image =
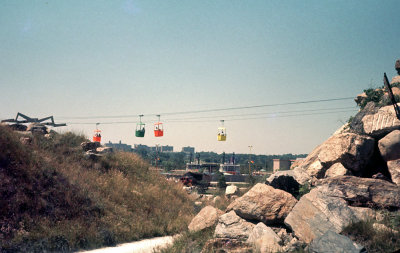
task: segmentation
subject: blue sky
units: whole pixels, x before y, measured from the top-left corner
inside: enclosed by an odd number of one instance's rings
[[[252,145],[254,154],[307,153],[326,139],[356,111],[355,103],[351,100],[249,109],[168,116],[164,113],[270,104],[347,97],[354,97],[366,88],[381,86],[384,71],[391,77],[395,75],[394,62],[400,58],[400,19],[396,18],[400,10],[399,1],[130,1],[0,1],[0,95],[0,119],[13,118],[19,111],[36,118],[54,115],[58,122],[67,122],[69,126],[59,131],[71,130],[91,136],[95,122],[132,122],[123,124],[100,124],[105,141],[152,145],[173,145],[178,152],[182,146],[195,146],[197,151],[233,152],[244,153],[249,151],[248,146]],[[143,114],[147,127],[146,137],[142,139],[134,137],[136,117],[80,119],[98,116],[124,116]],[[157,120],[154,114],[162,114],[161,119],[165,124],[165,137],[156,139],[151,133],[152,124]],[[228,136],[226,143],[215,141],[220,119],[225,119]]]

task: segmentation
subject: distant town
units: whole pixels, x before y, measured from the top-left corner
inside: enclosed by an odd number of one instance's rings
[[[214,152],[195,152],[195,147],[185,146],[179,152],[174,151],[174,147],[169,145],[161,146],[163,145],[150,146],[139,144],[133,146],[120,142],[116,143],[109,142],[104,145],[117,151],[133,152],[138,154],[152,165],[156,169],[166,172],[193,171],[202,172],[212,174],[218,171],[228,175],[265,175],[270,174],[279,170],[288,170],[293,162],[299,159],[303,159],[308,154],[303,154],[263,155],[226,153],[218,154]]]

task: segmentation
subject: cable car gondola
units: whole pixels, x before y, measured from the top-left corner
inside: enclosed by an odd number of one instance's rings
[[[226,128],[224,126],[224,120],[221,120],[221,127],[218,128],[218,141],[226,141]]]
[[[96,123],[96,130],[94,130],[93,141],[94,142],[99,142],[100,144],[101,140],[101,130],[98,129],[98,125],[101,123]]]
[[[160,115],[157,115],[158,119],[158,122],[154,124],[154,133],[155,137],[162,137],[163,135],[163,125],[160,121]]]
[[[143,115],[139,115],[140,119],[140,120],[139,124],[138,122],[136,126],[135,136],[138,137],[144,137],[145,135],[145,124],[141,121],[141,117],[143,117]]]

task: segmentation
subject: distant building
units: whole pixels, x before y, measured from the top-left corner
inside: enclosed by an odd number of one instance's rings
[[[164,146],[158,146],[150,147],[150,150],[156,152],[154,151],[165,152],[173,152],[173,146],[169,146],[168,145]]]
[[[120,143],[111,143],[111,141],[110,141],[104,145],[107,147],[110,147],[114,149],[115,150],[123,151],[128,152],[132,152],[133,150],[131,145],[126,145],[128,144],[121,143],[121,141],[118,142]]]
[[[173,146],[167,146],[169,145],[165,146],[161,146],[161,152],[173,152]]]
[[[186,170],[197,171],[201,169],[205,172],[212,173],[213,173],[219,170],[219,164],[215,163],[199,163],[201,164],[195,163],[187,163],[186,166]]]
[[[186,146],[188,147],[183,147],[182,150],[182,152],[190,154],[191,153],[195,153],[195,148],[194,147]]]
[[[273,159],[273,172],[275,172],[281,170],[289,170],[291,165],[292,161],[287,159]]]
[[[151,148],[146,145],[138,144],[134,144],[134,149],[140,149],[151,150],[149,149]]]
[[[239,164],[227,163],[223,163],[225,164],[220,164],[220,166],[219,171],[223,173],[227,173],[235,175],[240,175],[240,166]]]

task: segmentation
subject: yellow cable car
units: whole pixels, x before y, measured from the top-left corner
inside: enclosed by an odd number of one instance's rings
[[[226,141],[227,134],[226,133],[226,128],[224,126],[224,120],[221,120],[221,127],[218,128],[218,141]]]

